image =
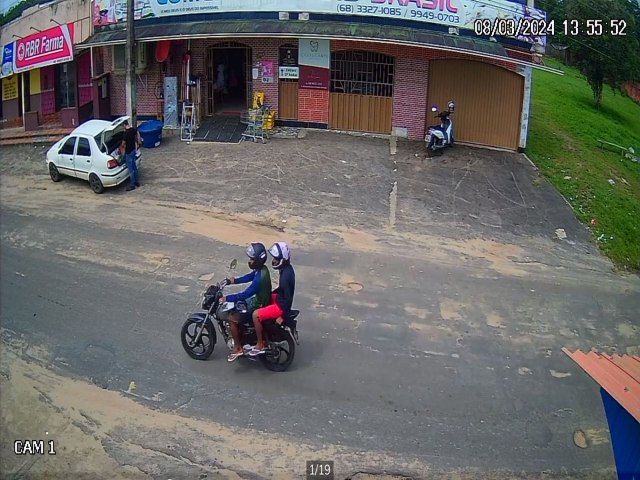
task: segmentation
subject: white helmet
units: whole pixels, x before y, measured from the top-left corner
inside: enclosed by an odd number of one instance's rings
[[[277,242],[270,247],[269,252],[273,258],[272,263],[272,267],[275,269],[280,269],[283,265],[286,260],[286,262],[290,261],[291,255],[290,249],[288,245],[284,242]]]

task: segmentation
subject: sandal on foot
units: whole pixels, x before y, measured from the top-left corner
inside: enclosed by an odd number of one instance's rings
[[[228,355],[227,360],[228,362],[232,362],[236,360],[239,357],[244,355],[244,352],[240,351],[241,352],[233,352]]]
[[[265,349],[260,349],[256,347],[253,347],[251,351],[249,352],[249,356],[257,356],[265,353]]]

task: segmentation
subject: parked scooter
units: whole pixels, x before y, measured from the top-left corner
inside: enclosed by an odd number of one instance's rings
[[[443,111],[434,117],[436,118],[440,118],[441,122],[439,126],[430,126],[425,137],[425,143],[428,156],[432,156],[436,152],[451,146],[454,142],[453,127],[452,121],[449,117],[455,111],[455,105],[453,101],[448,101],[448,110]],[[435,105],[431,110],[436,113],[437,107]]]

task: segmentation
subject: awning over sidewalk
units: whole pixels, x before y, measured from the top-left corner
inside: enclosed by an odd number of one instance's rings
[[[498,43],[466,36],[447,35],[443,33],[384,25],[362,24],[339,22],[288,21],[263,20],[239,21],[209,21],[164,23],[149,25],[135,25],[136,41],[146,42],[173,39],[187,39],[221,37],[249,38],[266,36],[285,38],[289,37],[298,38],[305,37],[350,40],[365,40],[380,43],[425,47],[440,50],[452,51],[482,58],[509,62],[562,74],[557,70],[520,59],[510,57],[504,47]],[[126,43],[126,29],[98,32],[77,48],[85,48]]]
[[[572,352],[564,346],[561,350],[578,364],[581,368],[601,386],[601,394],[607,418],[619,480],[630,480],[640,478],[640,356],[626,355],[606,355],[591,351],[585,353],[579,350]]]

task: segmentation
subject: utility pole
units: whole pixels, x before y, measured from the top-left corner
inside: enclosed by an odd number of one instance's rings
[[[136,58],[136,49],[134,25],[134,10],[135,0],[127,0],[127,27],[126,25],[127,36],[125,60],[127,66],[126,71],[126,85],[127,115],[131,118],[130,122],[131,126],[137,127],[137,119],[136,106],[137,102],[136,95],[136,74],[135,72],[137,59]]]

